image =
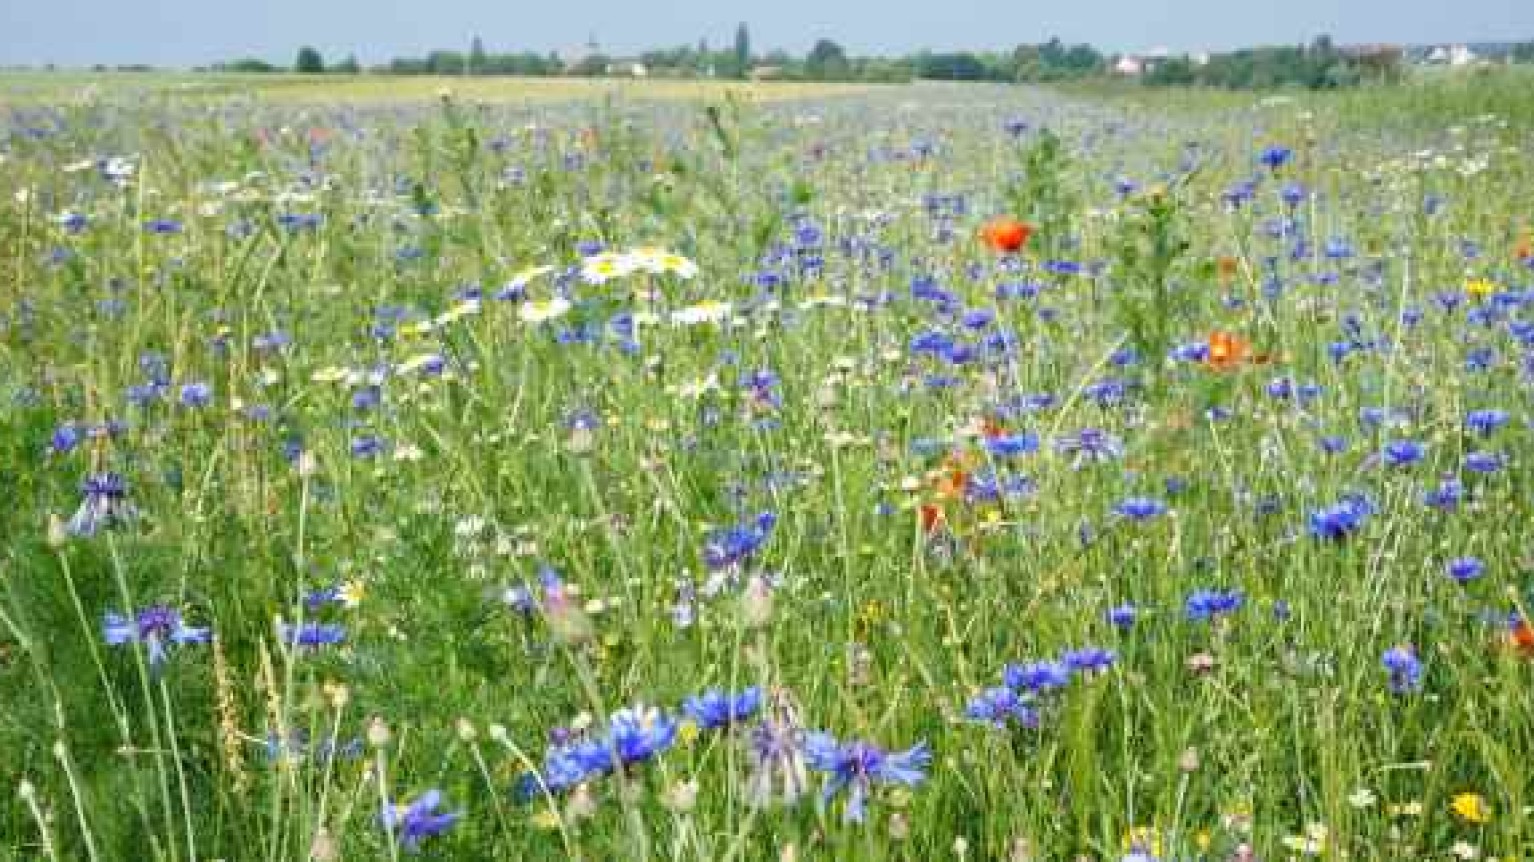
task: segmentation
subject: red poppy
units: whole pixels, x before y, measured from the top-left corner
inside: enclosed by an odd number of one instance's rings
[[[1032,225],[1010,217],[1000,217],[987,223],[981,228],[980,237],[987,246],[998,253],[1014,253],[1020,250],[1027,242],[1034,230]]]
[[[921,504],[918,510],[920,525],[924,533],[930,534],[935,532],[943,526],[946,520],[943,510],[936,504]]]

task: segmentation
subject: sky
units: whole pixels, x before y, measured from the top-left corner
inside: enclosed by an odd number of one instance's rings
[[[1534,39],[1534,0],[1054,0],[770,0],[753,4],[729,0],[432,0],[426,3],[379,0],[0,0],[0,66],[56,64],[62,66],[138,63],[180,68],[251,55],[287,65],[301,44],[312,44],[331,60],[354,53],[365,65],[440,48],[465,50],[476,33],[491,52],[571,50],[594,38],[605,54],[622,54],[707,40],[716,48],[730,43],[737,23],[747,22],[757,53],[780,48],[803,55],[818,37],[834,38],[852,54],[892,54],[922,50],[1001,49],[1058,36],[1068,42],[1087,41],[1107,51],[1137,52],[1163,47],[1176,51],[1218,50],[1262,44],[1299,43],[1326,32],[1339,43],[1388,42],[1404,44]]]

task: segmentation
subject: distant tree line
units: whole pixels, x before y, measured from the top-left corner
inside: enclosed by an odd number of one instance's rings
[[[629,76],[847,82],[901,82],[922,80],[1051,83],[1103,78],[1116,74],[1119,57],[1107,55],[1089,44],[1067,44],[1056,38],[1036,44],[1021,44],[1009,52],[924,52],[900,57],[852,57],[834,40],[821,38],[800,58],[781,50],[754,55],[747,25],[740,24],[730,45],[713,50],[706,41],[621,57],[605,54],[592,45],[588,50],[565,56],[532,52],[498,53],[487,50],[482,39],[474,37],[467,51],[438,50],[421,57],[401,57],[364,69],[353,56],[329,65],[315,47],[303,46],[291,67],[280,67],[252,57],[214,65],[214,71],[250,73],[351,74],[527,76]],[[1307,45],[1259,47],[1212,55],[1130,58],[1135,77],[1148,86],[1203,86],[1232,89],[1262,89],[1287,86],[1320,89],[1348,87],[1367,81],[1396,79],[1403,72],[1403,51],[1389,46],[1341,48],[1323,35]],[[1510,44],[1503,55],[1511,62],[1534,62],[1534,41]]]
[[[1392,46],[1369,46],[1345,51],[1336,47],[1328,36],[1320,36],[1307,46],[1279,46],[1255,48],[1208,56],[1198,63],[1187,57],[1167,58],[1151,62],[1144,75],[1144,83],[1155,86],[1199,85],[1230,89],[1262,89],[1284,86],[1297,86],[1312,89],[1329,89],[1353,86],[1368,80],[1395,80],[1402,72],[1402,50]]]

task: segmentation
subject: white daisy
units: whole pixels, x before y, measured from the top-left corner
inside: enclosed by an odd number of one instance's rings
[[[528,323],[540,323],[555,319],[567,313],[571,307],[570,301],[560,297],[546,300],[530,300],[519,307],[518,315],[521,320]]]

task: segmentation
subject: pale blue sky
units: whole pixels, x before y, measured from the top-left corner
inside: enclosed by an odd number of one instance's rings
[[[1177,50],[1298,42],[1325,31],[1341,42],[1423,42],[1534,39],[1534,0],[1052,0],[772,0],[750,3],[721,0],[542,0],[434,0],[425,3],[396,0],[0,0],[0,65],[55,63],[62,65],[141,62],[184,67],[243,55],[290,63],[299,43],[314,43],[329,59],[355,52],[365,64],[436,48],[465,48],[473,34],[481,34],[490,50],[557,50],[581,45],[593,34],[603,49],[616,54],[707,39],[716,47],[728,42],[738,21],[748,22],[757,51],[784,48],[801,55],[821,35],[836,39],[854,54],[966,48],[1001,48],[1058,35],[1069,41],[1089,41],[1105,49],[1135,51],[1164,46]]]

